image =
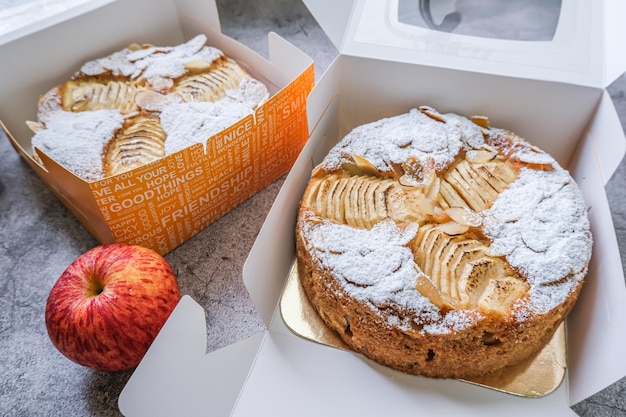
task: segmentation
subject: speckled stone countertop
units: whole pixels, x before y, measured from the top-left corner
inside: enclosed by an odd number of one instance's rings
[[[100,373],[76,365],[64,358],[51,344],[46,333],[43,312],[49,290],[66,267],[77,257],[98,243],[57,199],[21,159],[4,137],[0,138],[0,269],[3,273],[0,282],[0,416],[118,416],[117,398],[132,373]],[[178,276],[182,292],[190,295],[205,308],[207,319],[208,349],[214,350],[262,331],[264,326],[254,309],[241,279],[242,267],[266,216],[283,182],[281,178],[166,256]],[[218,0],[218,4],[223,32],[267,57],[267,31],[275,31],[314,58],[317,79],[336,56],[336,50],[299,0]],[[574,407],[574,411],[582,416],[606,417],[626,416],[626,378]],[[626,260],[626,163],[622,163],[606,187],[622,255]],[[626,124],[626,76],[622,76],[608,88],[624,127]]]

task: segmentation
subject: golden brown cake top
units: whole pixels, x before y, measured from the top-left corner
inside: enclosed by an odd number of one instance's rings
[[[592,243],[586,205],[574,180],[552,157],[508,132],[486,126],[486,122],[476,118],[477,123],[456,114],[440,114],[427,106],[402,114],[357,127],[337,144],[313,173],[313,178],[337,177],[336,185],[328,185],[325,193],[339,195],[343,183],[356,182],[346,180],[343,171],[358,172],[350,177],[364,177],[358,186],[371,197],[370,209],[379,211],[378,215],[353,216],[357,201],[347,202],[340,213],[317,196],[318,201],[303,201],[304,214],[303,229],[309,252],[322,267],[330,270],[347,293],[378,311],[391,324],[408,329],[415,329],[432,334],[464,329],[494,311],[501,315],[497,302],[507,303],[505,317],[519,321],[538,314],[546,314],[564,302],[579,286],[586,274]],[[478,170],[464,169],[459,159],[480,160],[496,155],[515,168],[513,177],[490,199],[483,196],[468,195],[481,201],[463,201],[462,213],[469,213],[467,223],[476,239],[459,239],[452,233],[427,233],[439,229],[418,216],[398,210],[389,201],[394,192],[392,181],[413,166],[420,172],[404,182],[414,180],[416,188],[430,181],[429,166],[456,186],[454,175],[475,175]],[[473,245],[490,268],[501,268],[503,279],[489,281],[476,280],[477,285],[511,286],[522,297],[508,299],[495,287],[487,297],[480,294],[472,301],[473,283],[464,282],[466,288],[458,289],[459,284],[432,276],[450,276],[455,257],[469,255],[470,249],[454,251],[446,249],[455,245]],[[420,261],[420,248],[414,245],[421,240],[426,248],[448,254],[445,267],[426,256]],[[433,210],[435,216],[457,217],[459,209],[445,206]],[[379,202],[386,199],[387,208],[379,208]],[[413,200],[421,205],[424,200],[423,196]],[[307,206],[317,206],[308,213]],[[507,260],[503,267],[498,259]],[[477,265],[474,274],[482,272]]]

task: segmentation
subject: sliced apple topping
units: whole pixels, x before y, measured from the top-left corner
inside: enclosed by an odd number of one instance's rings
[[[444,183],[441,187],[441,197],[448,207],[468,207],[476,211],[482,211],[490,205],[504,188],[508,186],[517,176],[515,170],[502,160],[496,159],[483,163],[473,163],[466,160],[461,160],[444,174],[442,179]]]
[[[448,223],[441,225],[428,224],[420,228],[412,247],[415,255],[415,261],[426,277],[418,277],[415,288],[433,303],[441,308],[449,309],[454,308],[475,309],[486,314],[508,315],[514,302],[528,293],[529,285],[508,268],[506,262],[497,257],[492,257],[487,254],[487,246],[479,240],[460,235],[451,235],[447,233]],[[461,226],[454,221],[449,223]]]
[[[449,182],[444,179],[440,181],[439,198],[439,203],[443,208],[454,207],[469,207],[463,198],[455,189]]]
[[[523,280],[519,278],[511,276],[505,276],[500,278],[490,279],[483,293],[478,301],[478,309],[484,313],[490,313],[505,316],[509,313],[513,303],[527,294],[530,286]]]
[[[165,147],[166,133],[162,128],[157,117],[146,115],[141,115],[127,120],[122,129],[104,148],[103,153],[103,166],[105,175],[108,176],[116,175],[149,163],[165,155]]]
[[[440,212],[433,203],[428,212],[422,211],[416,202],[423,202],[423,194],[419,191],[401,186],[398,182],[392,179],[369,176],[348,176],[338,174],[322,178],[312,178],[309,186],[302,201],[304,206],[318,213],[323,217],[341,223],[360,228],[371,228],[377,223],[388,217],[399,222],[412,221],[423,222],[431,210],[433,215]]]
[[[314,167],[311,174],[311,177],[315,178],[318,177],[323,177],[327,174],[326,173],[321,165],[318,165]]]
[[[85,111],[94,111],[108,109],[114,109],[118,110],[124,114],[137,111],[137,107],[134,101],[135,94],[139,91],[145,88],[135,84],[128,84],[122,81],[112,80],[105,82],[99,82],[95,79],[89,78],[90,79],[72,80],[64,83],[62,98],[62,106],[64,110],[76,112]]]
[[[459,287],[463,289],[468,296],[470,305],[477,305],[479,298],[484,292],[491,278],[499,278],[501,271],[500,265],[497,261],[497,258],[492,258],[487,256],[483,256],[464,265],[461,274],[458,278]]]

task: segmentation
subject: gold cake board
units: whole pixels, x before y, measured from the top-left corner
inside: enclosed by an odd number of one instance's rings
[[[561,323],[550,341],[537,355],[522,363],[508,369],[504,372],[486,378],[462,381],[507,393],[524,397],[535,398],[547,395],[554,391],[562,383],[566,369],[566,341],[565,324]],[[351,351],[350,347],[344,343],[336,333],[327,327],[312,307],[300,283],[295,260],[289,273],[280,301],[280,309],[282,318],[289,329],[298,336],[318,343],[337,348]]]

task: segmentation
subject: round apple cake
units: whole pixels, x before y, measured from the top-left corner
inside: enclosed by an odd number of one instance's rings
[[[206,44],[206,35],[198,35],[188,41],[175,46],[131,45],[110,55],[87,62],[67,81],[53,88],[39,98],[36,123],[28,120],[27,124],[33,131],[32,146],[38,148],[79,177],[91,181],[125,172],[197,143],[203,143],[211,136],[253,112],[270,95],[265,85],[252,77],[234,60],[228,57],[220,50]]]
[[[481,116],[467,118],[456,114],[442,114],[425,105],[407,113],[359,126],[345,136],[313,171],[301,201],[297,217],[296,240],[298,274],[309,301],[324,322],[354,350],[386,366],[411,374],[442,378],[472,379],[515,365],[540,351],[572,308],[581,290],[592,251],[592,239],[586,206],[578,186],[567,171],[548,154],[509,131],[489,126],[488,118]]]

